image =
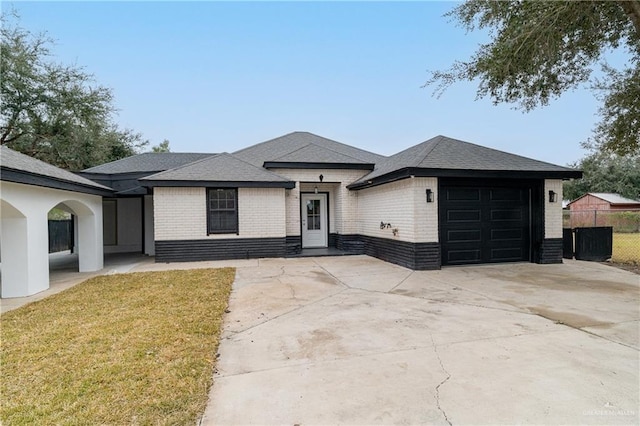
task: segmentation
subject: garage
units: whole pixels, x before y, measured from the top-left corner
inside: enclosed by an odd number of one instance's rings
[[[440,187],[439,213],[442,265],[451,265],[527,261],[532,259],[531,241],[534,229],[532,225],[532,184],[523,182],[487,181],[480,183],[472,181],[443,180]]]

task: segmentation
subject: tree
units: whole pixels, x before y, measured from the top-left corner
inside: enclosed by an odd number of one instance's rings
[[[564,183],[564,199],[573,200],[588,192],[602,192],[617,193],[625,197],[638,200],[640,196],[640,155],[633,155],[622,156],[602,151],[594,150],[590,154],[571,166],[583,170],[583,178],[579,180],[573,180]]]
[[[87,73],[81,67],[56,64],[51,58],[51,40],[44,35],[36,35],[15,25],[9,24],[6,14],[1,21],[0,92],[2,99],[0,111],[0,143],[19,151],[65,169],[78,170],[135,154],[142,147],[147,144],[140,135],[129,129],[120,129],[113,121],[114,109],[112,90],[96,84],[93,76]]]
[[[161,143],[157,145],[152,147],[152,152],[157,153],[161,153],[170,152],[169,141],[168,139],[164,139]]]
[[[526,112],[545,105],[565,92],[586,83],[591,86],[602,105],[599,112],[601,120],[594,130],[594,141],[602,149],[621,154],[640,152],[640,1],[546,1],[532,0],[510,1],[470,0],[456,7],[446,15],[453,18],[467,30],[489,29],[490,42],[481,45],[468,61],[456,61],[449,70],[433,72],[426,85],[437,84],[435,94],[439,97],[447,87],[457,81],[479,79],[478,97],[490,97],[494,103],[513,103]],[[629,61],[620,71],[606,64],[605,57],[611,50],[627,50]],[[595,78],[593,70],[601,66],[604,77]]]

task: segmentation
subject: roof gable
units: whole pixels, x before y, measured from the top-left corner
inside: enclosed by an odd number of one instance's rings
[[[320,162],[354,164],[354,163],[373,164],[384,158],[383,156],[335,141],[307,132],[294,132],[289,134],[257,144],[232,153],[237,157],[256,166],[262,166],[266,162],[277,162],[316,163]],[[296,159],[294,160],[283,160],[283,158]],[[320,159],[330,160],[324,162]],[[335,159],[339,161],[329,161]]]
[[[175,186],[187,183],[191,186],[208,186],[222,183],[226,186],[283,187],[293,187],[293,183],[284,178],[261,167],[258,167],[239,159],[228,153],[222,153],[179,167],[158,173],[139,179],[144,186]]]
[[[68,171],[49,164],[45,162],[10,149],[4,145],[0,145],[0,164],[2,169],[1,180],[59,189],[72,190],[72,191],[104,195],[114,192],[111,188],[97,183]]]

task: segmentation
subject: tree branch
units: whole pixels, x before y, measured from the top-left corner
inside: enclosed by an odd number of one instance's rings
[[[633,24],[636,30],[638,37],[640,37],[640,0],[619,0],[617,2],[623,10]]]

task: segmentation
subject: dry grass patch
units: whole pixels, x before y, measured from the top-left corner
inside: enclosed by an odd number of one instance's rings
[[[66,291],[2,315],[1,384],[2,405],[0,411],[2,424],[194,424],[204,411],[212,378],[223,318],[235,273],[232,268],[122,274],[96,277]]]
[[[613,238],[613,251],[612,260],[613,262],[637,265],[640,265],[640,233],[631,233],[627,234],[621,233],[614,233]]]

